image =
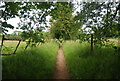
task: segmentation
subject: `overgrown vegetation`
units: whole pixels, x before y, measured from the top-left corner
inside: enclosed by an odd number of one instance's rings
[[[71,2],[57,2],[58,0],[54,2],[17,2],[0,2],[0,12],[3,12],[0,15],[1,20],[0,26],[3,28],[0,28],[2,30],[0,33],[2,41],[1,46],[3,53],[13,53],[14,49],[17,44],[16,42],[4,42],[8,39],[17,40],[24,40],[25,43],[19,46],[16,54],[11,56],[3,57],[3,78],[5,79],[12,78],[16,79],[20,79],[24,78],[25,79],[29,78],[40,79],[51,78],[55,64],[55,59],[58,46],[53,39],[58,40],[57,42],[61,42],[65,40],[63,47],[63,48],[68,66],[68,68],[71,74],[72,78],[77,79],[108,79],[112,78],[117,80],[120,76],[119,67],[120,69],[119,60],[120,56],[119,51],[120,49],[119,44],[110,43],[106,38],[115,38],[120,39],[120,25],[119,21],[120,17],[120,2],[111,2],[107,1],[103,2],[75,2],[77,3]],[[7,35],[8,28],[13,29],[15,27],[8,23],[8,20],[13,18],[17,18],[17,16],[20,20],[16,29],[21,29],[23,32],[17,31],[11,34]],[[53,42],[48,43],[51,39]],[[71,42],[67,41],[66,40],[71,40]],[[47,17],[49,17],[48,19],[47,21]],[[79,41],[81,42],[74,42]]]
[[[68,65],[68,69],[73,79],[119,79],[120,75],[119,69],[120,67],[119,60],[120,62],[120,54],[117,53],[120,53],[120,52],[117,52],[114,48],[108,47],[105,48],[105,47],[100,48],[94,47],[93,54],[91,55],[89,55],[90,49],[90,45],[86,42],[83,43],[66,41],[65,43],[64,41],[63,48],[65,57]]]
[[[3,79],[48,79],[52,78],[53,73],[55,68],[56,57],[57,53],[58,45],[57,43],[50,42],[52,43],[46,43],[36,48],[30,48],[25,51],[21,50],[18,51],[17,54],[6,57],[3,56],[2,63],[3,64],[2,67],[2,73]]]

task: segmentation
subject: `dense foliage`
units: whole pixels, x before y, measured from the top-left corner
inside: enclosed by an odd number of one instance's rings
[[[48,27],[47,24],[47,19],[46,21],[47,16],[51,16],[50,23],[51,26],[49,26],[50,30],[49,32],[50,32],[52,38],[58,38],[56,39],[62,38],[66,40],[71,39],[81,39],[86,40],[90,37],[86,35],[93,33],[94,35],[94,43],[101,44],[102,46],[104,42],[106,37],[119,37],[120,32],[118,31],[120,30],[119,23],[120,7],[120,3],[116,2],[83,2],[76,4],[75,4],[71,2],[63,2],[65,3],[59,2],[16,2],[4,2],[2,6],[1,4],[2,13],[3,12],[2,16],[3,20],[2,23],[3,33],[5,29],[6,31],[6,27],[9,28],[14,28],[14,27],[6,22],[8,19],[16,17],[19,17],[21,22],[19,23],[19,27],[17,27],[23,30],[23,31],[22,35],[25,40],[34,41],[34,43],[43,42],[44,39],[42,35],[42,31],[46,28]],[[80,6],[80,10],[75,13],[75,10],[78,9],[74,7],[76,6]],[[2,9],[3,7],[4,9],[4,10]],[[88,38],[85,37],[87,36]],[[14,4],[14,8],[13,6]]]
[[[52,11],[51,16],[52,16],[51,23],[50,31],[53,37],[54,38],[58,38],[56,39],[62,38],[66,40],[67,39],[72,39],[72,35],[73,37],[74,35],[77,30],[75,26],[74,28],[75,24],[74,26],[73,14],[72,16],[73,10],[73,4],[69,3],[65,2],[67,3],[57,3],[56,2],[55,7]]]
[[[87,2],[89,3],[84,2],[83,4],[80,4],[82,7],[75,17],[75,20],[79,20],[81,24],[81,25],[85,25],[84,29],[82,30],[86,31],[87,30],[90,34],[93,33],[94,35],[94,40],[95,38],[94,43],[95,43],[103,45],[104,42],[106,37],[119,37],[120,35],[119,26],[120,10],[119,12],[120,8],[120,3],[110,2]]]

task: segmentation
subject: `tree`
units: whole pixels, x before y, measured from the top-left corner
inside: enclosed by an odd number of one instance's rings
[[[46,26],[46,17],[48,14],[50,10],[52,3],[42,2],[44,3],[40,2],[33,2],[29,3],[26,3],[26,4],[23,8],[28,10],[24,11],[20,11],[20,14],[19,12],[21,22],[19,23],[20,29],[24,30],[23,31],[22,36],[24,39],[24,40],[28,40],[26,48],[30,45],[33,46],[35,46],[40,42],[44,43],[44,39],[42,30],[44,30]],[[42,26],[43,23],[45,26]]]
[[[80,21],[81,25],[86,25],[85,29],[88,29],[89,31],[89,33],[94,33],[94,40],[95,38],[94,42],[102,45],[102,42],[103,44],[107,34],[108,36],[111,32],[112,35],[112,33],[111,31],[115,30],[118,31],[118,23],[119,25],[118,21],[119,15],[117,12],[119,7],[119,3],[107,2],[109,3],[105,2],[101,2],[103,3],[97,2],[91,2],[85,3],[85,1],[82,5],[82,8],[78,14],[75,18]],[[116,26],[115,24],[116,21]],[[118,3],[118,7],[117,5]]]
[[[54,38],[58,38],[56,39],[62,38],[66,40],[71,39],[73,38],[71,37],[75,34],[76,30],[76,27],[74,27],[74,23],[73,14],[72,15],[73,11],[73,5],[74,4],[70,3],[64,2],[66,3],[55,3],[54,9],[52,9],[51,16],[52,16],[51,23],[50,31],[53,37]]]
[[[0,5],[0,11],[2,14],[1,13],[1,18],[4,20],[2,21],[3,20],[0,21],[2,29],[2,33],[4,33],[8,31],[6,28],[10,28],[13,29],[14,28],[10,23],[9,25],[6,21],[11,18],[13,18],[18,15],[18,11],[22,8],[20,8],[21,3],[13,2],[3,2],[3,5]]]
[[[48,15],[48,11],[49,12],[52,5],[52,3],[46,2],[41,3],[43,2],[4,2],[4,5],[1,5],[1,8],[5,8],[6,9],[2,10],[3,14],[2,15],[2,19],[3,17],[4,21],[2,21],[2,28],[4,33],[6,29],[7,32],[6,28],[11,28],[13,29],[14,27],[6,22],[8,19],[16,17],[16,16],[20,18],[21,22],[19,24],[18,30],[19,28],[23,30],[22,37],[23,35],[24,40],[29,40],[30,43],[28,44],[33,43],[34,45],[39,42],[43,42],[42,30],[45,28],[40,24],[46,24],[46,16]]]

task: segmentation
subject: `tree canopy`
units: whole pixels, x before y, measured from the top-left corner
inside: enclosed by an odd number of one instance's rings
[[[50,30],[53,37],[53,38],[57,38],[57,39],[61,38],[66,39],[72,39],[73,37],[74,35],[75,37],[75,33],[78,29],[78,28],[75,24],[73,13],[73,4],[71,3],[66,3],[68,2],[64,3],[56,3],[54,9],[52,9],[51,14],[52,17],[51,22]]]
[[[79,38],[85,38],[86,35],[89,34],[93,33],[96,40],[100,40],[100,41],[106,37],[114,36],[119,37],[120,31],[119,33],[120,27],[119,28],[120,8],[120,3],[116,2],[82,2],[79,4],[75,4],[71,2],[28,2],[3,2],[3,5],[0,5],[0,8],[2,12],[2,19],[1,24],[2,22],[2,28],[3,32],[8,30],[5,29],[8,28],[14,28],[12,25],[7,23],[6,21],[11,18],[19,17],[20,19],[19,27],[18,28],[23,30],[23,32],[22,36],[27,39],[30,38],[33,40],[37,38],[32,37],[39,33],[40,34],[46,28],[51,29],[49,30],[52,37],[57,39],[62,38],[66,40],[70,39]],[[48,28],[47,23],[47,16],[51,16],[49,28]],[[76,5],[80,7],[80,9],[75,15],[74,13],[77,8],[75,10],[75,7]],[[41,39],[43,39],[42,34],[40,35]]]

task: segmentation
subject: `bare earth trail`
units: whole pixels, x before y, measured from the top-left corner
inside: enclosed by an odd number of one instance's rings
[[[60,47],[58,51],[58,54],[56,60],[57,58],[56,63],[56,68],[53,79],[70,79],[70,78],[67,68],[65,59],[62,48],[62,43],[60,43]]]

